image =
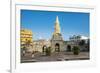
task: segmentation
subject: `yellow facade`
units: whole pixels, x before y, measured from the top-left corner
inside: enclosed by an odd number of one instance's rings
[[[32,37],[33,34],[31,30],[25,29],[21,29],[20,34],[21,47],[22,48],[24,44],[25,46],[26,42],[28,42],[32,43],[33,40]]]

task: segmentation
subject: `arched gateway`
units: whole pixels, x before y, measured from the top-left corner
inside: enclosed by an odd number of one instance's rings
[[[60,52],[60,45],[61,44],[57,43],[55,45],[55,50],[56,52]]]
[[[45,53],[46,51],[47,46],[45,44],[42,48],[42,52]]]

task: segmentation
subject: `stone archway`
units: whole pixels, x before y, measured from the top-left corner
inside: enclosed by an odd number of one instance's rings
[[[68,45],[66,50],[69,52],[71,52],[71,45]]]
[[[56,52],[60,52],[60,45],[61,44],[57,43],[55,45],[55,50]]]
[[[45,53],[46,51],[47,46],[45,44],[42,48],[42,52]]]

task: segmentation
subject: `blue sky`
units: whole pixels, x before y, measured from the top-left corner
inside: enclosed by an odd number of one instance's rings
[[[57,15],[59,18],[61,29],[61,33],[63,37],[64,40],[68,40],[70,36],[75,35],[81,35],[89,37],[89,13],[85,13],[73,12],[58,12],[54,11],[56,12],[48,11],[44,11],[28,10],[21,10],[21,28],[24,28],[32,30],[33,34],[33,39],[51,39],[52,35],[53,31],[54,33],[54,28],[56,17]]]

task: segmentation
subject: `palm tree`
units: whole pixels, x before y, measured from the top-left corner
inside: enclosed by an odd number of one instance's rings
[[[28,51],[29,49],[32,45],[31,46],[31,41],[30,40],[26,40],[25,46],[26,48],[27,53],[28,52],[30,51]]]
[[[32,41],[28,40],[26,42],[26,46],[30,46],[31,42]]]
[[[21,48],[21,52],[22,56],[25,56],[26,51],[26,47],[24,46],[25,47]]]
[[[86,44],[86,46],[87,50],[85,50],[89,52],[90,45],[90,41],[89,38]]]

